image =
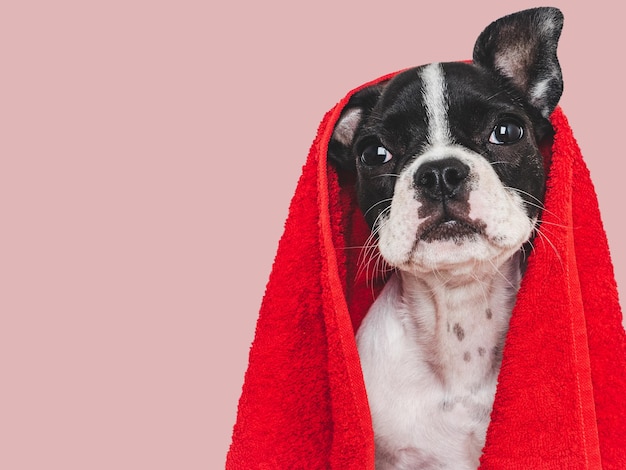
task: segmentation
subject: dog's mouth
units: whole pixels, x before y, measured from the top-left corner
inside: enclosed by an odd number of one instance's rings
[[[452,240],[450,241],[460,242],[465,239],[484,234],[485,224],[477,221],[471,221],[447,217],[449,218],[438,218],[432,221],[427,221],[420,232],[419,236],[419,240],[427,242]]]

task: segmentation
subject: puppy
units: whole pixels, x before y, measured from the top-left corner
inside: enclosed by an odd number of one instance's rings
[[[380,255],[394,272],[358,330],[357,341],[374,426],[377,469],[477,469],[494,399],[503,345],[530,241],[537,231],[545,187],[544,163],[539,147],[552,141],[553,131],[548,119],[562,94],[562,76],[556,53],[564,17],[556,8],[536,8],[500,18],[485,29],[475,44],[472,63],[434,63],[405,71],[386,82],[365,89],[354,95],[337,123],[329,147],[329,157],[340,169],[357,172],[357,196]]]

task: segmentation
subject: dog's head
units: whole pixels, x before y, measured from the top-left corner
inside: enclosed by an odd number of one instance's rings
[[[544,165],[539,146],[552,138],[552,129],[548,119],[562,94],[562,79],[556,51],[563,21],[560,11],[553,8],[538,8],[517,13],[497,20],[485,29],[475,44],[472,63],[437,63],[406,70],[388,81],[365,89],[354,95],[343,111],[329,144],[329,159],[345,170],[357,172],[359,204],[377,239],[381,255],[391,266],[414,272],[438,271],[469,272],[478,265],[499,263],[519,250],[532,236],[541,210],[545,185]]]

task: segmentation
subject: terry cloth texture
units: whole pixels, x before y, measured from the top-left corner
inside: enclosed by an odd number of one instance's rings
[[[371,420],[355,340],[355,332],[385,280],[359,271],[359,256],[369,231],[356,204],[354,181],[326,165],[327,146],[335,124],[351,95],[365,86],[391,77],[387,76],[353,90],[324,117],[305,163],[290,209],[260,311],[226,465],[226,469],[320,469],[374,469],[374,442]],[[593,185],[572,131],[560,107],[550,117],[556,133],[551,151],[547,151],[548,181],[541,230],[543,235],[536,238],[511,319],[492,415],[480,469],[626,469],[626,341],[611,260]]]

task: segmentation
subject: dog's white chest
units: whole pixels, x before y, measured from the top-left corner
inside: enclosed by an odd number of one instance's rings
[[[466,309],[456,309],[457,317],[449,312],[445,313],[432,297],[406,293],[408,288],[417,290],[417,286],[402,286],[400,278],[396,276],[390,280],[366,317],[357,335],[357,339],[376,437],[377,469],[428,468],[463,470],[477,468],[493,403],[500,360],[501,343],[508,323],[508,314],[498,316],[491,310],[510,311],[510,299],[506,295],[490,300],[489,307],[479,303],[472,312],[471,305]]]

